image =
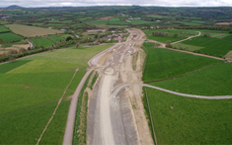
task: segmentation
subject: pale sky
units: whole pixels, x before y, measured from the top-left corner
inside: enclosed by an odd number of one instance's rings
[[[228,6],[232,7],[232,0],[0,0],[0,7],[5,7],[11,5],[18,5],[24,7],[41,7],[60,6],[91,6],[110,5],[131,5],[150,6],[169,6],[167,7],[185,6],[189,7],[204,6],[208,7],[211,6]]]

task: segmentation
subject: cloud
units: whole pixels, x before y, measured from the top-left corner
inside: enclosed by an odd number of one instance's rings
[[[1,0],[0,2],[0,6],[19,5],[23,7],[40,7],[59,6],[81,6],[110,5],[132,5],[151,6],[166,6],[170,7],[175,6],[173,7],[180,6],[188,6],[192,7],[197,6],[232,6],[232,1],[230,0],[181,0],[116,0],[118,1],[112,0]]]

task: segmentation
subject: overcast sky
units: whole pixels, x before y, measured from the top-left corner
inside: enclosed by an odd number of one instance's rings
[[[232,8],[232,0],[0,0],[0,7],[3,7],[11,5],[18,5],[24,7],[41,7],[60,6],[86,6],[105,5],[132,5],[151,6],[188,6],[192,7],[199,6],[231,6]]]

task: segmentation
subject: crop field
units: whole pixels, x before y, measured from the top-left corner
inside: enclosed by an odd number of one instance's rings
[[[193,35],[197,35],[198,33],[198,32],[194,30],[190,30],[176,29],[170,30],[162,29],[159,29],[155,30],[144,30],[144,33],[147,35],[148,39],[154,40],[164,43],[168,40],[170,40],[172,42],[178,41]],[[168,36],[167,37],[163,36],[152,36],[152,32],[167,32],[168,34]],[[174,37],[175,34],[177,34],[177,37]]]
[[[153,49],[154,45],[153,43],[144,43],[144,46],[148,52],[146,66],[143,77],[143,81],[151,81],[165,79],[174,77],[182,75],[188,72],[190,72],[200,68],[211,64],[220,62],[221,61],[217,60],[200,56],[198,56],[181,52],[173,51],[166,49],[161,48],[157,48]]]
[[[65,38],[61,36],[53,35],[51,36],[45,37],[55,43],[57,43],[61,41],[65,40]]]
[[[85,23],[90,24],[94,24],[92,25],[101,24],[99,25],[103,24],[107,24],[107,20],[91,20],[93,21],[88,21]]]
[[[231,34],[227,35],[227,36],[222,38],[223,40],[227,40],[232,41],[232,34]]]
[[[199,50],[203,48],[204,48],[204,47],[189,45],[188,45],[181,43],[174,43],[176,44],[172,44],[172,48],[184,50],[190,51],[194,51]]]
[[[155,22],[142,20],[129,20],[132,25],[136,25],[147,24],[153,24],[157,22]]]
[[[87,62],[93,55],[113,45],[102,45],[100,46],[96,46],[83,49],[74,49],[74,47],[41,54],[29,57],[5,64],[0,65],[0,90],[1,94],[0,99],[1,104],[0,107],[0,135],[1,137],[0,144],[35,144],[51,116],[57,104],[74,73],[76,68],[80,68],[71,84],[67,90],[63,100],[60,105],[52,121],[48,127],[40,143],[43,144],[62,144],[70,101],[70,97],[74,92],[81,79],[86,72]],[[15,95],[16,91],[18,95]]]
[[[0,33],[5,32],[11,31],[9,29],[2,25],[0,25]]]
[[[9,25],[5,25],[8,27],[15,33],[26,37],[30,37],[41,36],[50,34],[63,33],[63,31],[52,29],[38,27],[30,26],[15,24],[11,24]]]
[[[232,113],[232,99],[228,100],[209,100],[190,98],[186,98],[163,92],[150,88],[146,88],[153,122],[158,144],[232,144],[232,129],[231,119]],[[170,108],[172,105],[174,101],[173,109]]]
[[[43,38],[38,37],[35,37],[30,39],[33,43],[34,45],[34,47],[39,46],[48,47],[54,45],[55,43],[45,37]]]
[[[22,40],[23,38],[23,37],[13,33],[9,32],[10,33],[0,33],[0,40],[1,40],[5,43],[13,42]]]
[[[213,96],[218,95],[232,95],[232,88],[231,84],[232,80],[231,74],[232,70],[232,64],[230,63],[224,63],[222,64],[216,64],[216,65],[205,68],[194,73],[184,77],[166,81],[160,82],[152,83],[152,85],[158,86],[178,92],[190,94],[205,95],[209,95]]]
[[[181,42],[184,44],[203,47],[205,48],[200,49],[199,52],[205,54],[213,55],[215,56],[222,57],[228,53],[228,52],[232,50],[232,45],[231,41],[228,41],[220,39],[215,38],[201,37],[197,37]]]

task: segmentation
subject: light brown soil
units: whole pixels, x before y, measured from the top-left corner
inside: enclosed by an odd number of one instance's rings
[[[24,86],[25,89],[30,88],[30,86]]]
[[[232,61],[232,51],[228,52],[225,56],[225,58],[231,61]]]
[[[220,34],[219,34],[211,36],[212,37],[216,37],[224,35],[226,33],[222,33]]]
[[[14,46],[5,48],[7,54],[8,49],[9,50],[17,50],[19,53],[19,48],[23,48],[27,50],[28,48],[29,46],[30,48],[30,44],[25,44],[21,45],[17,44],[18,45],[12,45]],[[0,51],[0,54],[4,54],[5,52],[4,51]],[[3,47],[2,49],[0,45],[0,50],[1,50],[5,49]]]
[[[67,101],[71,100],[73,96],[74,95],[71,95],[67,97],[63,100]]]
[[[111,52],[104,54],[100,59],[98,62],[98,64],[102,66],[105,62],[108,57],[113,53]]]
[[[113,16],[109,16],[105,17],[99,18],[99,20],[108,20],[109,18],[113,18]]]
[[[216,25],[231,25],[232,23],[232,22],[223,22],[219,23],[216,23]]]

